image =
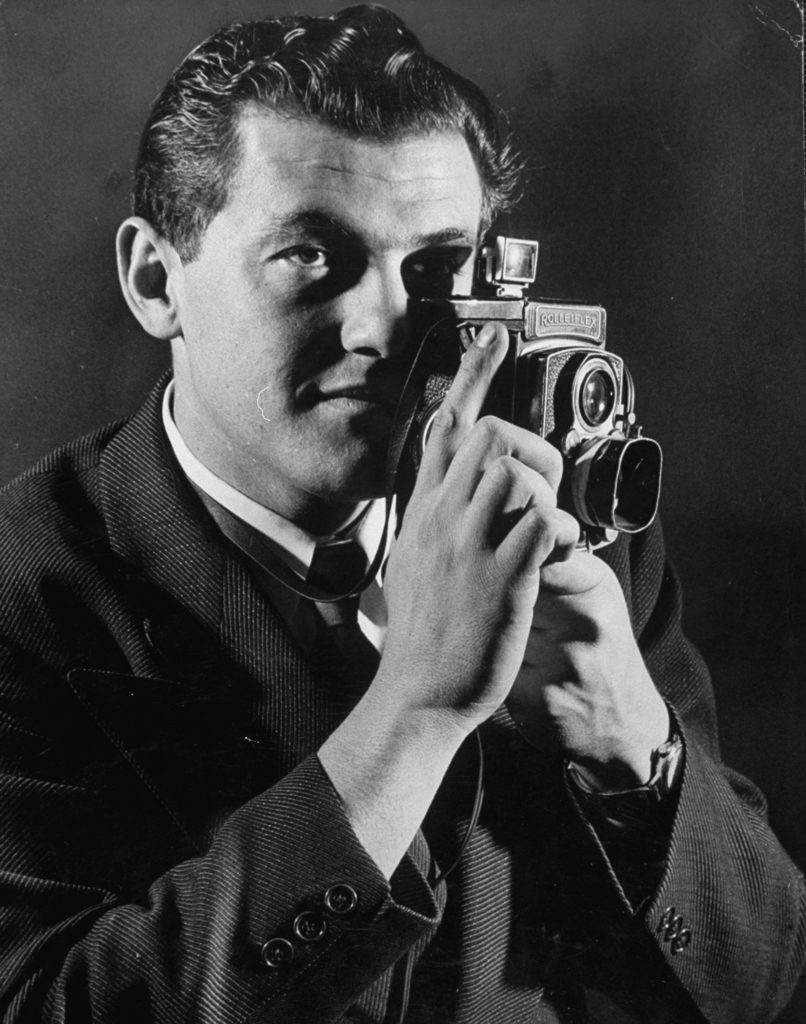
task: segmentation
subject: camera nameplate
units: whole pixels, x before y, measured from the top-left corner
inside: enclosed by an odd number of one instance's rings
[[[580,338],[590,342],[603,345],[605,341],[606,321],[606,313],[602,307],[534,302],[527,302],[525,312],[525,333],[527,339],[539,339],[561,335]]]

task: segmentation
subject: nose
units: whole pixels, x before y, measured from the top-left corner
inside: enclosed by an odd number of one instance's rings
[[[343,348],[347,351],[376,358],[390,358],[401,355],[409,345],[410,335],[408,312],[408,294],[404,286],[399,263],[391,262],[382,266],[369,266],[358,282],[342,298],[341,340]]]

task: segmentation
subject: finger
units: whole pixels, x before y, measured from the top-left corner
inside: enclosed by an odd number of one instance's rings
[[[563,596],[573,595],[578,598],[592,592],[602,584],[604,580],[613,576],[605,562],[587,551],[575,550],[571,558],[561,565],[547,565],[541,575],[545,593]],[[620,589],[617,582],[613,587],[614,594],[618,594]]]
[[[460,507],[471,500],[475,491],[491,466],[502,457],[512,457],[529,469],[543,477],[552,491],[557,492],[563,473],[563,460],[558,450],[535,433],[495,417],[483,417],[473,427],[460,446],[445,476],[446,488],[453,502]]]
[[[550,558],[556,562],[567,562],[572,558],[579,536],[579,524],[573,516],[561,509],[536,506],[527,509],[502,541],[495,554],[503,572],[511,574],[514,582],[519,578],[528,581],[541,572],[541,568]]]
[[[539,507],[551,512],[556,506],[556,495],[545,477],[511,456],[505,455],[497,459],[488,467],[463,515],[457,513],[456,521],[462,524],[462,532],[475,533],[479,544],[486,548],[496,548],[528,508]]]
[[[509,337],[505,327],[499,323],[488,323],[479,330],[473,343],[463,356],[458,371],[432,424],[418,475],[418,483],[427,488],[441,483],[459,445],[475,424],[494,376],[507,352]]]

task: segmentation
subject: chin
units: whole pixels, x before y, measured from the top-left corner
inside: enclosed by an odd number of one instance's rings
[[[337,504],[353,504],[359,502],[383,497],[385,493],[385,482],[382,474],[378,477],[367,478],[366,474],[355,474],[349,478],[331,482],[318,492],[324,500]]]
[[[385,494],[386,488],[385,472],[386,466],[386,447],[383,452],[365,451],[359,459],[344,459],[344,453],[332,456],[331,465],[339,465],[339,470],[321,481],[322,486],[318,490],[321,497],[335,503],[351,503],[381,497]]]

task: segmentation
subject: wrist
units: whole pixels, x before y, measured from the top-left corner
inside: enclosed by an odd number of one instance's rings
[[[565,762],[567,773],[577,788],[584,792],[603,796],[616,795],[647,789],[664,790],[673,778],[682,757],[682,742],[675,723],[664,704],[666,723],[661,733],[663,738],[647,749],[646,742],[636,749],[634,756],[631,760],[614,760],[605,764],[569,759]]]
[[[385,693],[376,691],[373,684],[356,707],[319,749],[319,759],[341,799],[348,819],[358,839],[386,877],[390,878],[416,833],[457,750],[468,733],[442,712],[408,706],[398,701],[387,700]]]
[[[420,673],[407,662],[404,671],[399,670],[394,663],[385,664],[382,658],[376,677],[362,700],[366,703],[365,711],[382,720],[387,721],[391,734],[401,729],[405,732],[421,730],[438,741],[453,745],[454,750],[485,720],[494,713],[498,705],[490,702],[462,700],[453,676],[441,681],[434,673],[433,666],[424,667]]]

